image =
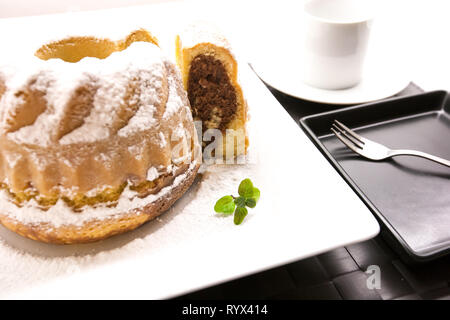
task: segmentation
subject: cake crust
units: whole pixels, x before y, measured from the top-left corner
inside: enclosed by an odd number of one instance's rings
[[[101,240],[117,234],[132,230],[157,217],[163,213],[168,209],[186,192],[193,182],[199,169],[199,164],[196,164],[193,169],[185,171],[185,176],[182,181],[172,188],[171,192],[167,193],[156,200],[142,207],[125,212],[119,213],[109,218],[100,220],[95,219],[85,222],[82,226],[70,225],[65,225],[57,227],[53,226],[49,223],[27,224],[20,221],[9,215],[5,215],[0,212],[0,223],[10,230],[30,239],[48,243],[61,244],[87,243]]]

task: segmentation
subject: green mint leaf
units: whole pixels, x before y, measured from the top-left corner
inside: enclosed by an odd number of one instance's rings
[[[246,208],[244,207],[237,207],[234,216],[234,222],[236,225],[240,225],[242,223],[248,212]]]
[[[217,201],[214,207],[214,210],[218,213],[222,213],[226,215],[229,215],[233,213],[235,209],[236,205],[235,205],[233,197],[228,195],[221,198]]]
[[[239,195],[246,198],[251,198],[253,194],[253,188],[254,190],[253,184],[249,178],[245,179],[240,183],[238,190]]]
[[[254,186],[251,180],[247,178],[241,181],[239,185],[238,190],[239,195],[240,196],[236,197],[232,195],[225,196],[219,199],[215,204],[214,209],[217,213],[221,213],[225,215],[230,215],[234,213],[234,222],[236,225],[240,225],[248,214],[247,208],[254,208],[256,205],[260,197],[260,190]]]
[[[251,198],[255,200],[255,204],[257,203],[260,197],[260,190],[258,188],[254,187],[253,190],[253,194]]]
[[[245,204],[247,207],[254,208],[256,205],[256,200],[253,198],[249,198],[245,200]]]
[[[245,207],[246,203],[246,198],[242,197],[238,197],[237,199],[236,197],[234,201],[237,206],[242,208]]]

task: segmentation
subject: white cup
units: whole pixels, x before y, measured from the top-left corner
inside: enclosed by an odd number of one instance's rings
[[[304,6],[303,19],[304,25],[302,65],[302,78],[305,83],[312,86],[325,89],[343,89],[353,87],[361,81],[364,62],[374,10],[373,1],[367,0],[308,0]]]

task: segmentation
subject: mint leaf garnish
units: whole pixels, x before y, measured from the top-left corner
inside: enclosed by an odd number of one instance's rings
[[[256,200],[253,198],[249,198],[245,200],[245,205],[249,207],[250,208],[254,208],[256,205]]]
[[[239,197],[234,200],[235,204],[239,207],[245,207],[246,203],[246,198],[242,197]]]
[[[214,209],[217,213],[221,213],[227,215],[233,214],[234,211],[236,206],[234,200],[232,196],[228,195],[221,198],[217,201],[214,207]]]
[[[240,183],[238,190],[239,195],[243,197],[248,198],[252,197],[253,193],[253,188],[254,190],[253,184],[250,179],[247,178]]]
[[[247,216],[248,212],[246,208],[244,207],[237,207],[235,212],[234,219],[234,223],[237,225],[241,224],[246,216]]]
[[[248,213],[248,211],[246,207],[251,208],[255,207],[260,197],[260,190],[254,186],[249,178],[242,180],[238,188],[239,197],[235,197],[231,195],[224,196],[217,201],[214,207],[214,210],[219,213],[226,215],[230,215],[234,213],[234,223],[237,225],[241,224]]]
[[[253,190],[253,192],[252,199],[256,200],[255,201],[255,203],[257,203],[260,197],[260,190],[258,188],[254,187]]]

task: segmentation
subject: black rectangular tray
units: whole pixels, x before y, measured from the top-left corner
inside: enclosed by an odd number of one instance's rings
[[[420,262],[431,260],[450,252],[450,168],[419,158],[402,156],[379,162],[371,161],[363,158],[344,146],[330,131],[333,121],[337,119],[364,136],[393,148],[419,150],[448,159],[450,159],[450,95],[444,91],[434,91],[406,97],[389,99],[384,101],[355,106],[305,117],[300,120],[302,128],[330,162],[355,191],[375,215],[382,226],[382,233],[398,252],[411,261]]]

